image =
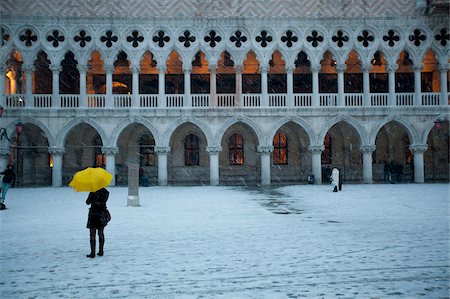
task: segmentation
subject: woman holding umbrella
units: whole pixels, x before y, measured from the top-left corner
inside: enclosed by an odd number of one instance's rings
[[[104,252],[104,245],[105,241],[104,232],[104,227],[107,225],[111,218],[106,206],[107,201],[109,196],[109,192],[104,188],[102,188],[94,192],[90,192],[86,202],[87,205],[91,205],[88,216],[87,226],[90,230],[90,241],[91,253],[86,257],[95,258],[96,242],[96,234],[98,231],[99,245],[99,252],[96,254],[99,256],[103,256]]]
[[[69,184],[75,191],[80,192],[86,191],[90,192],[86,202],[86,204],[91,206],[89,210],[87,226],[90,230],[90,241],[91,253],[86,257],[95,258],[96,242],[96,233],[98,233],[99,241],[99,251],[96,255],[103,256],[105,239],[104,234],[104,228],[112,218],[106,206],[109,195],[109,191],[104,188],[109,185],[112,179],[112,175],[101,167],[93,168],[89,167],[80,171],[79,171],[74,175],[72,180]]]

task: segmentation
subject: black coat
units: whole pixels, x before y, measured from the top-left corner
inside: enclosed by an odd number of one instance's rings
[[[13,182],[14,178],[14,174],[13,169],[7,169],[4,171],[0,173],[4,175],[3,180],[3,182],[6,183],[11,184]]]
[[[109,196],[109,192],[104,188],[103,188],[95,192],[90,192],[85,204],[91,205],[89,212],[87,224],[87,228],[101,228],[107,225],[111,217],[107,209],[106,204]]]

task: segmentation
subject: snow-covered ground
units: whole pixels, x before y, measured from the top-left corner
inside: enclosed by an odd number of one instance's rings
[[[228,187],[149,187],[140,189],[140,207],[127,207],[127,188],[111,187],[108,205],[113,218],[106,230],[105,256],[93,259],[85,258],[89,251],[89,238],[86,226],[88,207],[85,202],[88,193],[76,193],[70,188],[11,188],[6,202],[8,209],[0,212],[0,298],[265,298],[449,298],[449,184],[401,184],[396,185],[344,185],[343,192],[333,193],[330,185],[298,185],[271,189]]]

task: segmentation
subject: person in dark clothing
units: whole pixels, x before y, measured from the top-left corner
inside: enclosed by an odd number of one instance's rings
[[[11,186],[14,180],[14,175],[13,166],[8,164],[7,169],[0,173],[1,175],[2,173],[3,177],[1,189],[2,189],[1,196],[1,203],[3,204],[8,190]]]
[[[104,227],[107,225],[111,218],[110,214],[106,206],[107,201],[109,196],[109,192],[104,188],[103,188],[95,192],[90,192],[86,202],[87,205],[91,205],[88,216],[87,226],[90,230],[90,241],[91,253],[86,256],[90,258],[95,258],[96,242],[96,232],[98,232],[99,242],[99,252],[96,254],[99,256],[103,256],[104,252],[104,245],[105,241],[104,232]]]

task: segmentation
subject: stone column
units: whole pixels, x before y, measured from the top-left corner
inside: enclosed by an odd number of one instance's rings
[[[242,95],[242,73],[244,68],[243,65],[235,65],[236,75],[236,89],[235,106],[239,106],[241,107],[243,106]]]
[[[11,153],[10,154],[10,149],[7,147],[0,147],[0,171],[5,171],[8,164],[8,159]]]
[[[398,64],[390,64],[387,66],[389,81],[389,97],[388,106],[396,106],[396,102],[395,83],[395,72],[398,66],[396,65]]]
[[[6,73],[8,72],[8,68],[7,65],[3,64],[0,67],[0,106],[5,107],[6,107]]]
[[[48,151],[52,156],[53,161],[52,176],[52,186],[55,187],[61,187],[62,185],[62,159],[64,152],[64,148],[52,147],[50,147]]]
[[[313,65],[311,66],[312,76],[312,93],[313,91],[312,98],[312,107],[318,107],[320,106],[319,89],[319,73],[321,69],[321,65],[319,64],[317,65]]]
[[[210,101],[209,106],[212,107],[217,107],[217,92],[216,77],[216,73],[217,65],[213,64],[210,64],[208,68],[210,75]]]
[[[86,65],[77,64],[77,68],[79,72],[80,80],[80,101],[79,106],[82,108],[87,108],[88,106],[87,100],[86,85],[86,76],[88,68],[88,66]]]
[[[287,82],[286,80],[287,86],[287,93],[286,106],[289,107],[294,107],[294,103],[293,84],[293,72],[295,68],[296,67],[291,65],[285,67],[287,78]]]
[[[113,95],[113,88],[112,84],[113,80],[112,79],[112,75],[114,71],[114,65],[105,65],[104,67],[106,74],[106,92],[105,107],[112,108],[115,106]]]
[[[183,68],[184,76],[184,102],[183,106],[191,108],[192,106],[191,87],[191,74],[192,70],[191,67],[187,67],[189,68]]]
[[[424,183],[424,160],[423,155],[425,151],[428,147],[428,145],[424,144],[415,144],[409,146],[410,150],[413,152],[414,156],[414,182],[417,183]]]
[[[139,88],[139,79],[140,65],[131,65],[132,75],[132,94],[131,107],[134,108],[138,108],[142,105],[140,105]]]
[[[373,179],[372,160],[372,153],[376,150],[376,146],[374,145],[362,145],[361,144],[360,149],[363,154],[363,182],[369,184],[373,183]]]
[[[342,107],[346,106],[345,105],[344,83],[344,73],[346,69],[346,64],[338,64],[335,66],[336,70],[338,79],[338,97],[337,106]]]
[[[210,185],[214,186],[219,184],[219,155],[222,150],[222,146],[209,146],[205,149],[209,152],[210,156]]]
[[[61,106],[61,104],[59,92],[59,73],[61,72],[62,68],[60,65],[56,64],[51,64],[49,67],[52,72],[52,106],[56,108],[62,107]]]
[[[111,186],[115,186],[116,184],[116,169],[115,156],[118,152],[118,148],[116,147],[102,147],[102,152],[106,157],[106,165],[105,169],[110,173],[112,174],[112,180],[110,184]]]
[[[35,66],[31,64],[32,65],[25,65],[24,64],[23,69],[25,72],[26,81],[25,92],[25,107],[31,108],[34,107],[34,103],[32,85],[32,77],[33,73],[35,70]],[[58,74],[58,79],[59,77],[59,72]],[[58,88],[59,90],[59,86],[58,84]],[[59,83],[59,78],[58,81]]]
[[[271,181],[271,170],[270,155],[273,151],[273,146],[258,146],[258,152],[260,153],[261,157],[261,185],[270,185]]]
[[[443,106],[447,106],[448,104],[448,97],[447,92],[448,94],[447,85],[447,73],[449,68],[449,64],[439,64],[438,71],[439,69],[440,75],[440,105]]]
[[[269,65],[267,64],[261,64],[259,69],[261,74],[261,107],[269,107],[269,103],[268,86],[268,75]]]
[[[312,172],[315,177],[315,182],[318,184],[322,184],[321,169],[321,154],[324,149],[324,145],[312,145],[308,148],[311,153],[312,157]]]
[[[165,77],[166,67],[165,65],[159,66],[160,65],[157,66],[158,70],[158,108],[164,108],[168,105],[166,105],[165,92]]]
[[[363,107],[367,107],[371,106],[370,89],[370,79],[369,72],[371,68],[371,64],[365,65],[364,64],[361,67],[362,72],[363,70],[363,94],[364,92],[363,99]]]
[[[422,105],[421,90],[421,71],[423,68],[423,64],[417,64],[419,65],[414,65],[414,84],[415,96],[414,105],[416,106],[420,106]]]
[[[155,153],[157,153],[158,163],[158,184],[161,185],[167,185],[168,183],[168,166],[167,157],[169,152],[170,154],[170,147],[168,146],[159,146],[155,147]]]

